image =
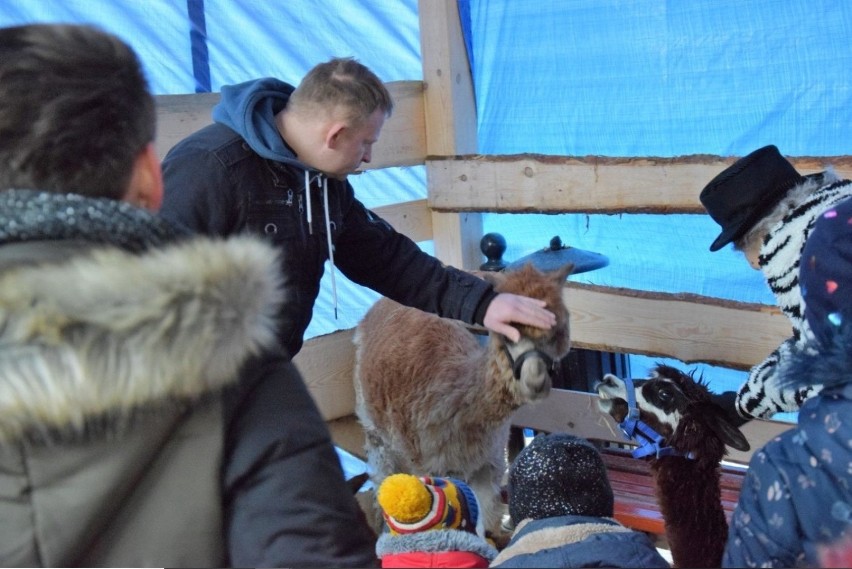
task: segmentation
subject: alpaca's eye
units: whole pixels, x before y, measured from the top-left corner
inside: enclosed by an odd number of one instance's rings
[[[668,402],[672,400],[674,395],[671,391],[667,389],[663,389],[658,392],[659,399],[663,402]]]

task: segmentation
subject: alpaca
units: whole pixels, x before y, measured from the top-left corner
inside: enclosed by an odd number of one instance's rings
[[[521,339],[514,344],[501,335],[491,332],[486,346],[462,323],[403,306],[385,298],[379,300],[359,323],[354,338],[356,349],[354,377],[357,415],[365,431],[367,460],[375,486],[392,473],[456,477],[467,482],[481,502],[485,528],[498,536],[502,514],[500,487],[506,467],[506,448],[512,413],[523,405],[548,396],[557,362],[570,350],[568,313],[562,299],[564,281],[573,268],[571,264],[545,274],[530,265],[509,273],[476,273],[495,284],[495,290],[543,299],[558,321],[549,331],[520,324]]]
[[[658,365],[647,379],[625,381],[608,373],[596,387],[599,396],[598,405],[603,412],[608,413],[623,426],[628,413],[628,388],[633,390],[640,421],[660,436],[665,447],[662,452],[655,452],[651,459],[651,468],[656,486],[656,494],[664,520],[666,534],[675,567],[720,567],[729,528],[721,502],[720,481],[720,462],[726,453],[726,445],[744,451],[749,450],[749,443],[739,429],[729,422],[723,409],[712,402],[710,392],[705,383],[670,366]]]

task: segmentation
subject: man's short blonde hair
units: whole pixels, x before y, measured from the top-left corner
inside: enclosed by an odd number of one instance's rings
[[[311,69],[290,97],[289,108],[298,113],[311,113],[343,109],[345,113],[344,119],[354,127],[366,121],[376,110],[382,110],[388,118],[393,111],[393,101],[383,82],[367,67],[351,58],[334,58]]]

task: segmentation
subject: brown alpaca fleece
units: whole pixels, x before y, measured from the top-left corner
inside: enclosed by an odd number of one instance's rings
[[[557,361],[569,351],[568,313],[562,298],[565,278],[573,267],[543,274],[531,266],[515,271],[490,275],[496,290],[545,300],[548,309],[556,313],[557,323],[550,331],[519,325],[522,338],[514,345],[501,335],[490,333],[486,346],[461,323],[403,306],[388,299],[380,299],[360,322],[355,334],[356,353],[355,372],[356,412],[366,432],[366,452],[376,486],[388,475],[396,473],[458,478],[467,482],[482,503],[484,527],[499,537],[501,517],[505,508],[498,492],[507,466],[505,452],[512,413],[521,406],[547,397],[552,383],[550,361]],[[522,361],[517,379],[507,350],[515,361]],[[532,354],[521,360],[522,353]]]

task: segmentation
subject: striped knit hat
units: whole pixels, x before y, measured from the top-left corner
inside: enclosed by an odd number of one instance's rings
[[[389,530],[393,534],[407,534],[431,530],[456,529],[484,535],[484,531],[479,519],[479,503],[473,491],[462,481],[450,478],[418,477],[408,474],[394,474],[384,479],[377,492],[377,498]]]

